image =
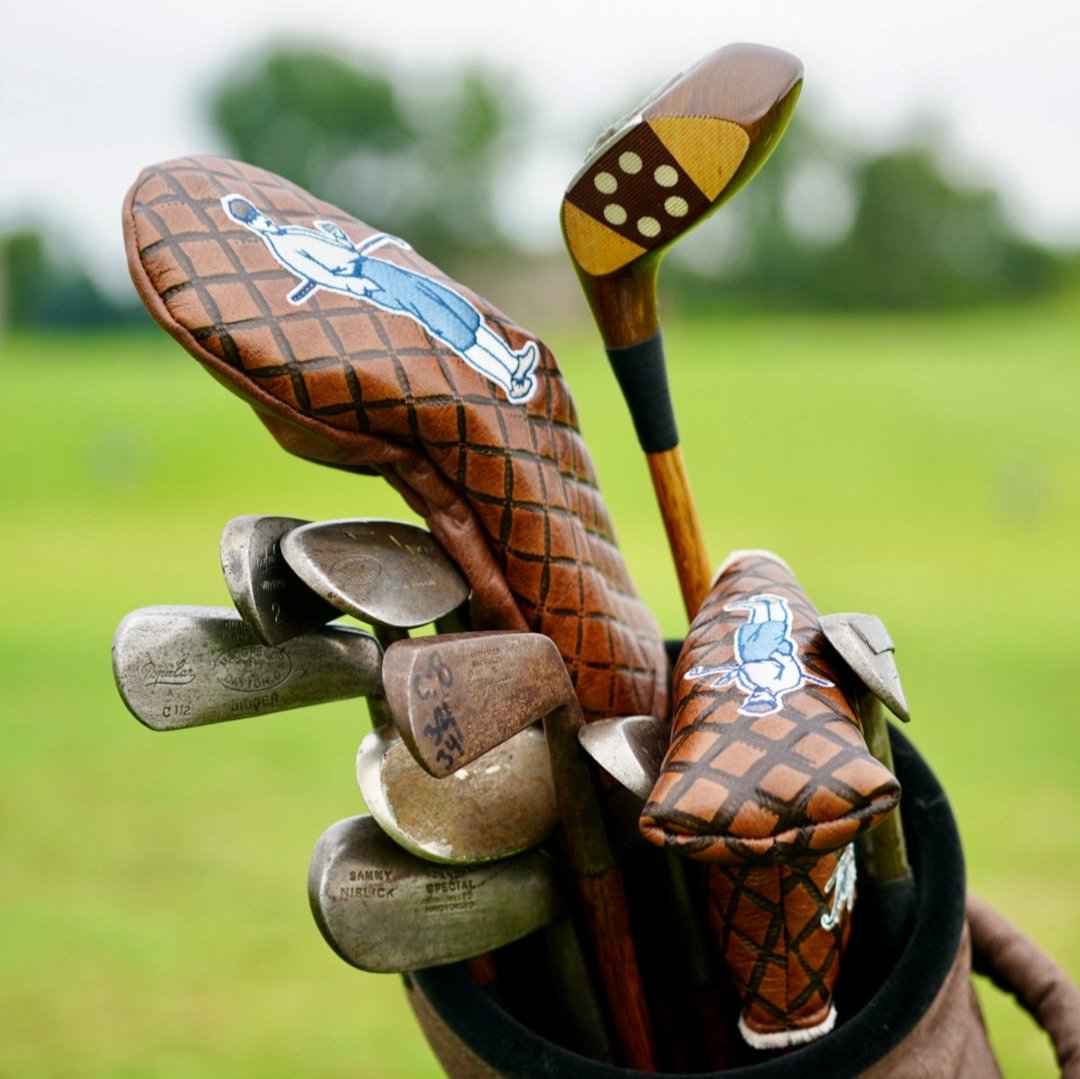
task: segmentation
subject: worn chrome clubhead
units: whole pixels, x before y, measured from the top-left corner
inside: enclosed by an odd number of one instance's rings
[[[273,646],[339,617],[340,611],[320,597],[294,573],[281,554],[280,541],[287,532],[311,522],[290,517],[247,515],[231,519],[223,530],[220,547],[221,564],[226,585],[237,609],[253,632],[264,644]]]
[[[904,722],[908,722],[910,717],[894,656],[894,644],[881,619],[874,615],[855,613],[839,613],[820,616],[820,625],[825,637],[864,684],[895,716]]]
[[[158,731],[198,726],[336,700],[373,695],[381,689],[381,650],[375,638],[361,630],[343,627],[322,627],[271,648],[259,642],[237,612],[229,608],[189,606],[156,606],[134,610],[121,621],[114,636],[112,658],[115,681],[127,708],[144,724]]]
[[[784,51],[759,45],[735,44],[717,50],[653,95],[640,109],[600,139],[569,186],[563,202],[562,225],[570,254],[583,276],[600,277],[626,272],[631,265],[658,255],[742,187],[768,158],[786,127],[802,86],[802,62]]]
[[[506,945],[552,922],[563,907],[551,857],[536,849],[505,860],[470,866],[439,866],[408,853],[386,836],[370,816],[356,816],[332,824],[318,840],[311,859],[308,878],[309,901],[316,923],[330,947],[345,961],[363,970],[387,973],[408,971],[461,961]]]
[[[668,747],[670,732],[669,725],[653,716],[633,716],[596,720],[578,729],[579,742],[593,760],[624,787],[643,801],[647,800],[659,776],[661,763]]]
[[[552,639],[540,634],[511,632],[459,633],[392,643],[385,653],[383,670],[384,690],[391,715],[414,758],[435,777],[447,776],[539,720],[574,695],[565,667]]]
[[[463,604],[469,595],[469,586],[459,570],[428,531],[418,526],[403,522],[382,520],[340,520],[308,524],[287,533],[281,540],[281,551],[290,568],[316,593],[339,610],[370,623],[404,629],[426,625],[451,613]]]
[[[394,728],[386,726],[366,735],[357,754],[357,779],[367,809],[387,834],[401,846],[419,857],[442,863],[476,863],[505,858],[538,845],[559,823],[545,736],[536,728],[525,729],[445,779],[434,778],[417,763]]]

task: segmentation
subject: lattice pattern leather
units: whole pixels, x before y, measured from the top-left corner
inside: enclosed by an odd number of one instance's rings
[[[847,670],[821,634],[816,611],[782,560],[765,552],[740,552],[728,560],[691,627],[675,668],[672,741],[640,821],[642,833],[656,844],[675,848],[688,857],[731,865],[789,862],[840,848],[882,820],[900,799],[896,778],[869,754],[862,736]]]
[[[129,265],[137,290],[153,317],[220,380],[250,403],[280,443],[289,451],[337,467],[382,474],[398,489],[470,578],[475,628],[541,631],[557,642],[588,717],[641,713],[667,714],[667,662],[656,623],[636,593],[620,554],[567,387],[551,353],[537,341],[536,391],[526,403],[515,402],[412,319],[326,288],[298,290],[298,277],[274,256],[260,237],[224,212],[221,196],[236,193],[281,226],[340,228],[354,245],[373,235],[375,230],[273,174],[241,163],[210,157],[178,159],[143,171],[126,198],[124,225]],[[410,251],[386,245],[377,257],[449,285],[468,301],[509,348],[521,350],[533,338],[480,298]]]
[[[772,1043],[794,1044],[816,1033],[825,1034],[835,1019],[832,995],[842,953],[850,936],[851,914],[849,906],[839,911],[837,923],[831,929],[822,924],[832,908],[835,887],[829,884],[840,857],[833,851],[814,862],[746,869],[709,865],[706,878],[709,921],[743,1004],[739,1025],[747,1039],[772,1039]]]

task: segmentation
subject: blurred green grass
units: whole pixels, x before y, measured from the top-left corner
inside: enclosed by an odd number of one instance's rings
[[[238,513],[280,513],[312,518],[411,515],[387,485],[287,458],[243,405],[226,393],[162,334],[106,338],[16,338],[3,345],[5,566],[0,645],[2,889],[0,928],[0,1074],[16,1076],[430,1076],[438,1073],[395,979],[351,970],[325,948],[306,909],[305,874],[312,843],[329,822],[362,810],[352,773],[355,749],[367,722],[363,703],[346,703],[162,736],[143,729],[125,710],[112,683],[108,650],[115,626],[130,609],[155,603],[228,603],[216,556],[221,526]],[[907,731],[942,780],[960,824],[972,886],[1080,977],[1080,925],[1075,912],[1080,870],[1080,726],[1072,716],[1080,584],[1080,312],[1074,300],[1031,308],[931,317],[735,317],[667,326],[669,364],[684,449],[715,564],[734,547],[768,547],[786,557],[821,610],[873,610],[893,633],[914,722]],[[565,326],[545,334],[567,375],[632,574],[670,636],[684,629],[675,580],[630,424],[590,328]],[[1004,998],[983,991],[989,1030],[1008,1076],[1054,1075],[1046,1039]]]

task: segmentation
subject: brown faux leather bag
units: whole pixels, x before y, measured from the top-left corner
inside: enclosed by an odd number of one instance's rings
[[[668,666],[656,622],[636,593],[623,562],[567,388],[550,351],[494,308],[401,244],[269,172],[233,161],[207,157],[179,159],[143,170],[127,197],[122,218],[130,271],[138,293],[154,318],[219,380],[250,403],[282,446],[303,457],[350,470],[379,473],[397,488],[467,575],[473,589],[473,625],[479,629],[533,629],[553,638],[565,660],[587,718],[638,713],[666,716]]]

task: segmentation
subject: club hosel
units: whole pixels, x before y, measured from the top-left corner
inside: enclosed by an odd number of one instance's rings
[[[905,880],[911,887],[912,873],[907,856],[899,808],[898,806],[874,829],[860,837],[860,849],[861,861],[872,880],[881,885],[896,881],[898,889],[903,890]],[[891,772],[895,772],[891,747],[883,705],[873,692],[864,688],[859,697],[858,706],[864,737],[871,754]]]
[[[604,276],[592,276],[575,263],[582,288],[605,346],[610,349],[628,347],[649,338],[659,330],[660,322],[657,301],[657,276],[660,257],[650,257],[620,271]]]
[[[898,958],[908,938],[914,920],[916,898],[914,877],[908,858],[899,805],[875,828],[859,837],[858,845],[859,868],[871,885],[864,889],[860,901],[868,908],[876,939],[880,942],[882,953],[890,964]],[[871,752],[890,771],[895,772],[884,707],[874,693],[864,688],[858,702],[864,737]]]

